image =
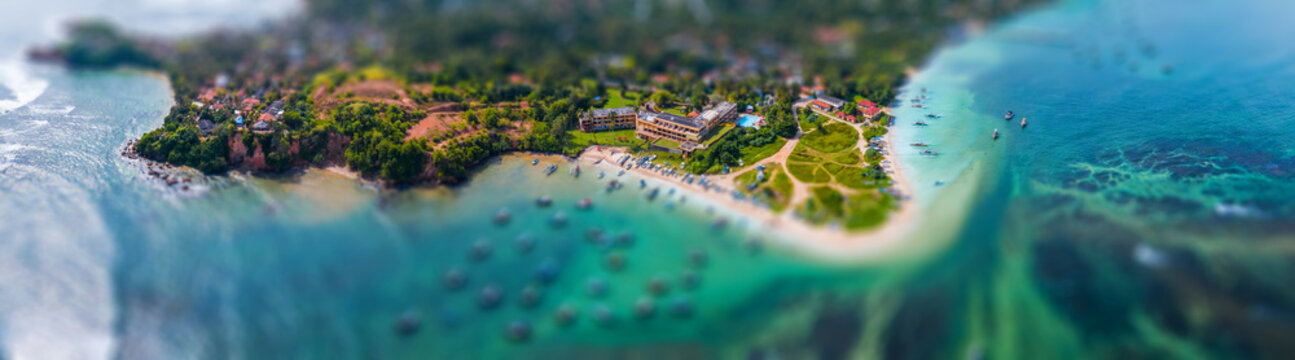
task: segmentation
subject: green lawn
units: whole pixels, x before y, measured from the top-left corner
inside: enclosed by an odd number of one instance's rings
[[[848,210],[844,220],[843,227],[848,230],[861,230],[875,227],[884,223],[890,213],[896,206],[893,196],[884,194],[866,192],[849,197]]]
[[[726,135],[733,130],[736,126],[724,126],[722,125],[717,128],[711,131],[706,138],[702,139],[702,144],[708,147]]]
[[[811,113],[807,116],[802,116],[799,118],[801,130],[807,132],[813,131],[817,128],[815,125],[819,122],[827,120],[815,113]]]
[[[680,144],[678,142],[668,139],[661,138],[657,140],[654,145],[668,148],[672,149],[676,149],[676,150],[680,148]]]
[[[831,176],[817,164],[788,163],[787,168],[791,175],[802,182],[811,183],[827,183],[832,180]]]
[[[617,89],[607,90],[607,102],[603,108],[630,107],[634,106],[639,98],[641,98],[641,93],[626,91],[624,98],[620,94],[620,90]]]
[[[860,167],[846,167],[839,172],[834,174],[835,180],[838,183],[848,188],[862,190],[879,187],[875,183],[871,184],[864,181],[863,177],[866,170]]]
[[[635,137],[635,129],[623,129],[621,130],[596,132],[588,133],[578,130],[571,130],[567,132],[572,138],[571,142],[584,147],[592,145],[627,146],[639,141]],[[617,138],[626,138],[630,140],[617,140]]]
[[[837,122],[833,122],[824,126],[824,131],[816,131],[808,133],[801,138],[801,142],[810,148],[823,153],[836,153],[854,147],[858,141],[858,132],[848,125]]]
[[[766,177],[764,182],[752,191],[748,191],[747,185],[757,180],[758,171],[754,169],[742,173],[735,178],[740,188],[739,190],[749,194],[759,195],[769,202],[771,209],[776,212],[780,212],[786,209],[790,202],[792,196],[793,186],[790,178],[782,169],[781,164],[771,163],[766,166]]]
[[[615,146],[630,146],[636,144],[643,144],[644,141],[635,138],[635,129],[623,129],[625,130],[608,131],[588,133],[578,130],[571,130],[567,132],[571,137],[571,141],[564,145],[563,152],[569,156],[574,156],[587,147],[592,145]],[[617,140],[618,137],[628,139],[626,140]]]
[[[683,112],[683,109],[678,107],[668,107],[666,108],[665,108],[664,112],[681,116],[686,116],[687,114]]]
[[[789,160],[793,161],[810,162],[816,163],[824,160],[822,158],[806,148],[803,142],[802,143],[798,143],[792,154],[789,156]]]
[[[842,153],[837,154],[832,157],[832,161],[844,165],[860,165],[862,160],[858,152],[856,151],[847,151]]]
[[[750,165],[776,154],[788,141],[780,137],[776,137],[774,141],[763,146],[755,147],[745,147],[740,149],[741,159],[744,164]]]

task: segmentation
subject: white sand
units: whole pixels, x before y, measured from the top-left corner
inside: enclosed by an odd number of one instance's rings
[[[711,203],[718,204],[744,217],[750,222],[778,233],[777,238],[794,251],[828,261],[851,262],[860,260],[881,259],[899,251],[903,242],[912,232],[918,210],[916,204],[903,202],[898,211],[893,213],[882,226],[862,232],[846,232],[838,229],[816,226],[795,218],[790,210],[779,215],[764,207],[757,206],[748,201],[737,201],[726,192],[704,191],[698,186],[685,184],[680,177],[669,177],[647,169],[636,167],[630,171],[641,176],[676,185],[682,190]],[[618,157],[626,152],[625,148],[591,147],[583,152],[579,160],[591,164],[602,158],[604,162],[595,165],[616,171],[623,170],[611,156],[614,151]],[[912,187],[899,166],[894,166],[895,189],[904,194]],[[732,189],[734,185],[730,175],[714,181],[720,186]],[[887,135],[887,147],[892,146],[889,135]]]

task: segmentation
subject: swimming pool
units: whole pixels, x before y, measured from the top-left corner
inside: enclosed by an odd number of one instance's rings
[[[747,114],[741,114],[737,122],[737,125],[743,127],[755,127],[759,124],[762,123],[763,117]]]

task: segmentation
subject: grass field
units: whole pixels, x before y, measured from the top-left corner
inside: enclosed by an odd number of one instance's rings
[[[745,147],[740,149],[741,157],[743,164],[752,165],[759,161],[769,157],[777,153],[788,141],[780,137],[776,137],[774,141],[763,146],[755,147]]]
[[[775,212],[781,212],[785,210],[789,204],[792,196],[793,186],[791,179],[782,169],[781,164],[775,163],[770,163],[766,168],[766,178],[757,188],[749,191],[747,185],[757,180],[758,171],[754,169],[745,172],[737,176],[736,180],[739,186],[740,190],[746,193],[763,197],[769,204],[771,209]]]
[[[832,161],[844,165],[860,165],[862,160],[858,152],[856,151],[847,151],[833,156]]]
[[[833,122],[824,126],[824,131],[814,131],[807,134],[801,138],[801,142],[810,148],[823,153],[836,153],[854,147],[859,141],[859,136],[858,132],[848,125],[837,122]]]
[[[621,96],[619,90],[609,90],[607,93],[607,102],[602,108],[614,108],[619,107],[634,106],[639,98],[642,98],[640,93],[626,91],[624,97]]]
[[[788,163],[787,168],[792,176],[801,181],[807,183],[824,184],[829,183],[832,179],[829,173],[817,164]]]
[[[811,113],[807,116],[803,116],[799,117],[801,130],[808,133],[815,130],[817,123],[826,120],[818,114]]]
[[[680,145],[678,142],[668,139],[661,138],[657,140],[654,145],[667,148],[674,149],[679,149]]]
[[[730,126],[720,125],[717,129],[713,129],[710,133],[706,138],[702,139],[702,144],[708,147],[726,135],[733,130],[736,126]]]

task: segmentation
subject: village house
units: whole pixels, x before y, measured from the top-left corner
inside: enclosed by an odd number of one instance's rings
[[[860,115],[860,119],[864,121],[873,121],[877,119],[881,112],[881,107],[874,103],[865,99],[857,101],[858,107],[858,111]]]

